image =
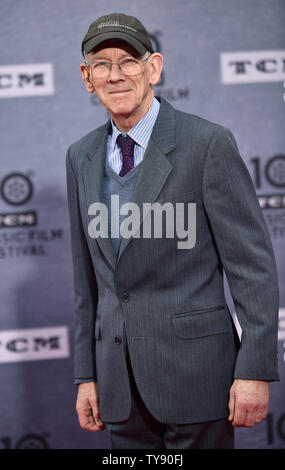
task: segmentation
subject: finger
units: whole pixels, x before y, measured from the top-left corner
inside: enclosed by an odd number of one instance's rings
[[[80,425],[82,429],[93,432],[99,431],[104,429],[100,426],[97,426],[96,422],[94,420],[93,414],[91,408],[90,410],[83,412],[78,412],[78,416]]]
[[[244,424],[245,427],[250,427],[254,426],[254,425],[256,421],[256,409],[251,409],[253,410],[247,410],[245,419]]]
[[[82,426],[81,425],[82,429],[93,432],[102,431],[104,430],[104,426],[103,428],[98,426],[94,423],[89,423]]]
[[[244,426],[244,425],[246,418],[247,411],[246,406],[245,404],[236,400],[235,405],[233,420],[232,422],[233,426],[237,427]]]
[[[228,405],[229,411],[230,412],[229,415],[228,419],[229,421],[233,421],[235,405],[235,396],[233,392],[230,392],[230,397]]]
[[[268,410],[268,406],[264,405],[264,406],[259,407],[256,413],[255,420],[255,424],[257,424],[267,417]]]
[[[95,423],[98,427],[102,429],[102,428],[106,427],[105,426],[101,419],[100,415],[98,415],[95,419]]]
[[[97,411],[92,409],[93,415],[94,420],[95,422],[98,427],[103,427],[104,425],[104,424],[101,418],[100,413],[97,409]]]
[[[98,404],[98,400],[91,400],[92,414],[94,421],[96,425],[97,426],[102,429],[103,427],[104,429],[104,424],[101,418]]]

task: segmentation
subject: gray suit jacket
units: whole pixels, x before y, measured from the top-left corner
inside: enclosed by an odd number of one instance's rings
[[[101,201],[103,174],[106,152],[106,143],[110,122],[88,134],[69,148],[66,161],[76,305],[75,338],[75,378],[93,378],[98,382],[101,418],[107,422],[126,420],[130,411],[130,388],[124,352],[119,340],[125,329],[134,376],[142,398],[153,416],[163,423],[194,423],[222,418],[228,414],[228,392],[234,378],[278,380],[277,363],[277,324],[279,297],[276,267],[270,237],[256,196],[254,187],[231,132],[223,127],[196,116],[178,111],[161,98],[160,111],[144,157],[132,201],[142,207],[144,202],[173,202],[196,202],[196,245],[191,249],[177,249],[178,238],[166,238],[164,229],[162,238],[122,238],[119,254],[117,259],[110,238],[91,238],[88,234],[88,225],[93,216],[88,216],[88,206],[97,201]],[[226,273],[237,315],[243,331],[240,346],[225,299],[223,284],[223,268]]]

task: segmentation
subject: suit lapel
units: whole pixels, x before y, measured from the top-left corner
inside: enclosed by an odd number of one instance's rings
[[[135,203],[139,207],[141,216],[139,225],[143,222],[142,214],[143,214],[143,202],[154,203],[158,197],[172,169],[172,165],[165,156],[168,153],[176,147],[175,140],[174,115],[174,110],[168,103],[161,99],[161,108],[145,153],[142,167],[139,173],[138,178],[131,202]],[[118,262],[132,238],[126,238],[122,235],[118,258]],[[146,218],[148,212],[144,212],[144,218]],[[139,230],[139,226],[135,229]]]
[[[87,207],[96,202],[102,202],[102,189],[104,174],[104,169],[106,157],[106,144],[110,126],[110,120],[98,130],[96,136],[90,147],[87,151],[87,158],[83,171],[83,179],[86,197]],[[116,259],[116,255],[110,238],[97,237],[96,240],[103,254],[113,269],[115,269],[117,260]]]

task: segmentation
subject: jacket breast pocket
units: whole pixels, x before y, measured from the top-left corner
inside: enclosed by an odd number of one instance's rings
[[[172,324],[176,337],[183,339],[191,339],[204,337],[228,332],[231,328],[231,323],[228,311],[224,306],[219,306],[213,308],[188,312],[184,313],[171,315]]]

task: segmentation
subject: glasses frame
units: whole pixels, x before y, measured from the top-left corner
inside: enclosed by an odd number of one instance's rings
[[[130,76],[134,76],[139,75],[140,72],[137,73],[133,75],[130,75],[126,74],[122,71],[120,63],[127,59],[122,59],[121,61],[117,62],[110,62],[106,61],[106,65],[107,65],[109,69],[109,73],[105,75],[107,76],[101,77],[97,77],[97,79],[102,79],[107,77],[110,75],[112,68],[113,65],[118,65],[120,71],[123,75]],[[142,59],[138,59],[132,58],[137,61],[140,66],[143,64],[150,58],[151,54],[148,50],[145,54],[146,55],[148,56]],[[100,60],[88,63],[88,62],[86,59],[84,63],[85,67],[86,68],[87,68],[100,61]],[[103,59],[101,62],[104,62]],[[91,71],[92,73],[92,68]]]

